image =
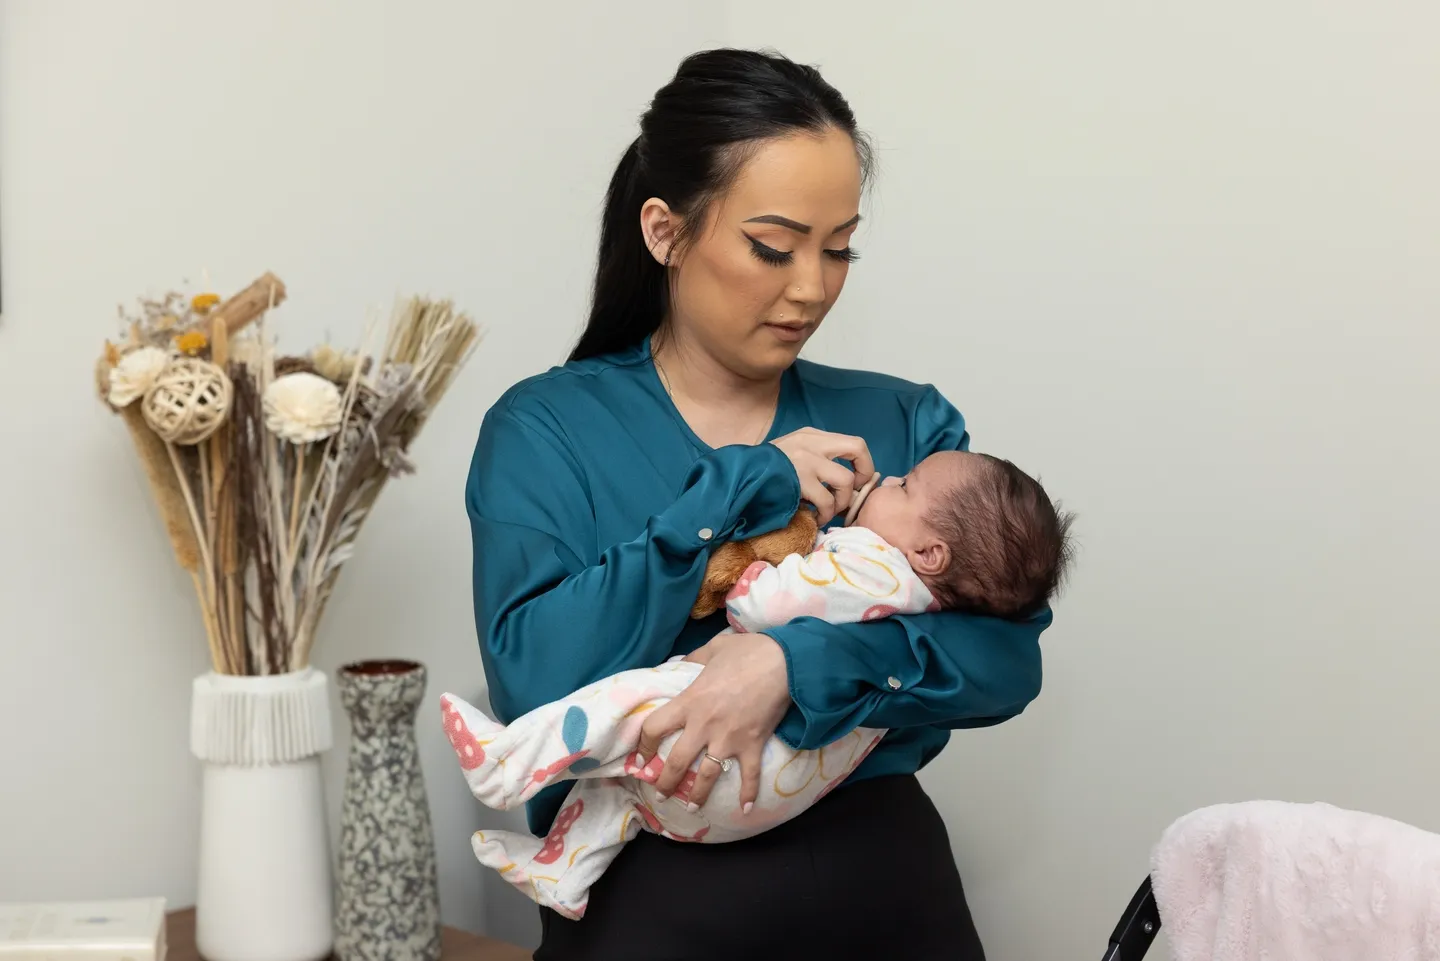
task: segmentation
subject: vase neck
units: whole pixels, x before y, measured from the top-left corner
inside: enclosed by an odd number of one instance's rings
[[[369,733],[413,727],[425,688],[425,673],[423,668],[386,670],[390,662],[367,662],[378,666],[371,670],[365,670],[363,665],[337,673],[337,684],[341,701],[355,730]]]
[[[409,716],[375,717],[365,714],[357,714],[352,711],[349,715],[352,731],[358,735],[367,735],[397,733],[408,733],[414,729],[414,715]]]

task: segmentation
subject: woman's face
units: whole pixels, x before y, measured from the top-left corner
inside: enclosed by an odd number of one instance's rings
[[[706,352],[734,373],[753,379],[771,379],[789,366],[825,317],[843,289],[853,255],[848,243],[860,218],[861,169],[853,141],[845,132],[832,128],[822,135],[803,133],[764,142],[745,165],[728,191],[712,204],[706,220],[679,252],[671,324],[681,338]]]

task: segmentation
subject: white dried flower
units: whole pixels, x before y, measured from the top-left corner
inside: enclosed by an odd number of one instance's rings
[[[168,362],[168,353],[159,347],[145,346],[125,353],[109,373],[108,402],[116,408],[122,408],[142,397],[157,379]]]
[[[304,371],[278,377],[265,389],[262,400],[267,429],[293,444],[316,442],[331,436],[340,427],[343,410],[342,398],[338,386],[323,377]]]

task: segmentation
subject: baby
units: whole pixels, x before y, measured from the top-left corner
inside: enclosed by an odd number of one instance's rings
[[[774,827],[810,807],[849,775],[887,732],[863,727],[820,749],[798,752],[772,736],[763,753],[760,795],[749,811],[741,811],[739,771],[721,774],[703,809],[687,802],[696,771],[692,769],[668,801],[653,787],[678,732],[661,743],[658,755],[642,767],[636,749],[646,716],[695,681],[703,666],[675,658],[662,665],[614,674],[503,726],[452,694],[441,697],[444,726],[473,794],[491,808],[508,809],[521,805],[547,786],[568,779],[577,780],[546,838],[500,831],[477,831],[471,842],[476,856],[535,901],[571,919],[583,917],[590,887],[641,828],[675,840],[713,843],[743,839]],[[757,561],[727,595],[727,618],[733,632],[762,632],[805,615],[840,624],[942,609],[1022,619],[1045,607],[1057,589],[1069,560],[1069,516],[1059,513],[1039,484],[1008,462],[981,453],[941,452],[926,458],[905,476],[862,488],[841,527],[820,532],[810,555],[791,555],[775,567]]]

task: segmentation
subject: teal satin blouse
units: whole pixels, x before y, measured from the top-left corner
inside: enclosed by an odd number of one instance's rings
[[[503,723],[614,672],[655,664],[698,648],[726,626],[723,612],[701,622],[688,619],[710,551],[719,543],[781,528],[799,506],[798,480],[787,458],[772,444],[710,448],[688,428],[659,382],[647,342],[613,355],[567,364],[522,381],[506,392],[483,419],[464,494],[472,530],[474,611],[492,707]],[[945,746],[951,729],[995,725],[1020,713],[1040,692],[1042,670],[1039,638],[1052,619],[1049,609],[1021,624],[951,612],[899,616],[844,626],[804,617],[768,633],[784,649],[793,704],[776,733],[793,748],[819,748],[861,725],[892,729],[850,779],[917,771]],[[964,418],[933,388],[874,373],[828,367],[800,360],[786,372],[770,440],[806,426],[864,437],[880,473],[901,474],[935,450],[969,448]],[[571,785],[559,784],[534,797],[526,812],[532,831],[545,833]]]

